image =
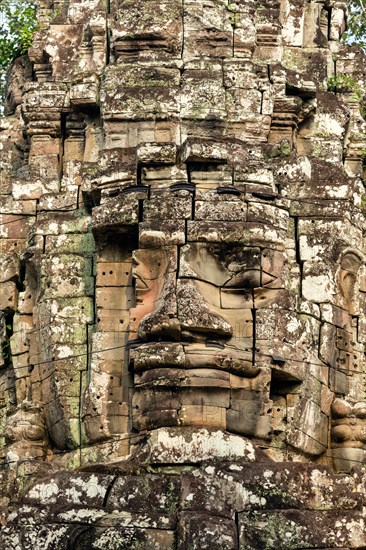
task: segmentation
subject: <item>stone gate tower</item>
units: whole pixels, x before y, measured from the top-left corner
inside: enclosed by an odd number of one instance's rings
[[[366,548],[365,508],[366,416],[365,388],[366,300],[364,159],[366,155],[366,58],[360,49],[339,43],[346,25],[347,3],[324,0],[39,0],[39,28],[28,56],[16,60],[9,75],[5,117],[0,120],[0,326],[1,350],[0,380],[2,548],[20,549],[88,549],[244,550]]]

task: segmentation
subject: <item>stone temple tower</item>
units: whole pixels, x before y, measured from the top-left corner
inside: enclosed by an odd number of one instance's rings
[[[0,412],[1,548],[60,550],[191,550],[366,549],[366,412],[365,389],[366,300],[364,160],[366,156],[366,58],[359,48],[342,45],[339,40],[346,27],[347,3],[329,0],[39,0],[39,27],[28,55],[16,60],[9,75],[5,117],[0,120]]]

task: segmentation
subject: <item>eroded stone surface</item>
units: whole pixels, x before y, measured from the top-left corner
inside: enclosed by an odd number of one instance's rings
[[[347,3],[328,1],[294,2],[121,0],[39,1],[40,27],[28,56],[16,61],[10,74],[5,118],[0,120],[0,406],[2,475],[1,516],[4,526],[1,543],[3,547],[30,548],[42,540],[42,548],[274,548],[364,548],[365,386],[365,225],[364,196],[365,108],[355,92],[365,89],[365,55],[338,42],[346,23]],[[350,84],[328,91],[329,78],[346,75]],[[82,465],[88,472],[73,472]]]

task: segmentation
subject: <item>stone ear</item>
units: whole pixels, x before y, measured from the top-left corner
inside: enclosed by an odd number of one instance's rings
[[[349,314],[353,315],[357,313],[356,294],[358,279],[358,275],[361,265],[361,259],[360,255],[352,251],[346,251],[342,256],[340,262],[340,266],[337,272],[337,285],[340,293],[344,301],[343,305]]]

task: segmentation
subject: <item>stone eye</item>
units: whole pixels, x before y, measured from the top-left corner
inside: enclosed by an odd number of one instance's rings
[[[251,289],[256,288],[261,286],[260,270],[252,269],[250,270],[245,270],[241,272],[235,274],[223,285],[227,288],[236,288]]]

